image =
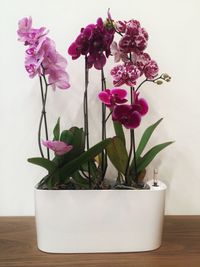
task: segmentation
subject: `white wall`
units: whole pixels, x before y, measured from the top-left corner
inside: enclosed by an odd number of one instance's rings
[[[200,166],[199,162],[200,142],[200,112],[199,103],[200,97],[199,72],[200,52],[199,54],[200,40],[199,30],[200,22],[200,1],[196,0],[150,0],[125,0],[121,1],[111,0],[83,0],[70,1],[64,0],[36,0],[32,1],[22,0],[0,0],[0,26],[1,46],[0,63],[0,115],[1,131],[0,146],[1,150],[0,171],[0,215],[32,215],[34,211],[33,189],[44,173],[40,168],[27,163],[26,158],[39,155],[37,147],[37,130],[41,105],[37,78],[30,80],[24,69],[24,48],[22,43],[17,42],[16,30],[18,20],[25,16],[32,16],[35,27],[46,26],[50,31],[49,36],[56,41],[58,51],[67,57],[69,64],[68,70],[71,77],[72,88],[67,91],[50,91],[47,108],[50,128],[53,126],[58,116],[62,115],[62,125],[67,128],[74,124],[81,126],[82,124],[80,113],[82,100],[83,86],[83,59],[72,62],[67,53],[67,49],[78,33],[81,27],[95,21],[98,16],[106,17],[107,8],[110,7],[114,19],[138,19],[149,33],[150,37],[148,50],[159,64],[161,72],[168,72],[172,77],[172,82],[159,87],[151,84],[143,86],[142,92],[149,102],[151,107],[149,115],[144,119],[139,132],[147,126],[161,117],[165,118],[151,141],[151,145],[168,140],[176,140],[176,143],[161,153],[158,158],[154,160],[148,171],[150,178],[154,167],[159,168],[159,176],[168,186],[166,209],[166,214],[200,214]],[[100,107],[96,101],[96,93],[99,85],[98,80],[100,74],[96,71],[92,71],[92,78],[90,90],[91,110],[91,128],[98,129],[100,123],[97,118]],[[93,131],[94,136],[93,140],[97,139],[98,133]],[[108,76],[108,85],[111,86],[111,78]]]

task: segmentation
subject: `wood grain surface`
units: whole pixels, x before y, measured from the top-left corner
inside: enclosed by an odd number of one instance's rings
[[[38,250],[36,244],[36,237],[34,217],[0,217],[0,267],[50,267],[76,267],[80,266],[89,267],[98,267],[102,266],[107,267],[115,267],[113,266],[125,267],[200,267],[200,216],[166,216],[164,226],[163,243],[161,247],[157,250],[149,252],[129,253],[112,253],[90,254],[50,254],[44,253]]]

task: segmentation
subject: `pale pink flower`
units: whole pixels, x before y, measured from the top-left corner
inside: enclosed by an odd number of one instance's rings
[[[27,33],[31,30],[32,24],[32,19],[30,16],[29,18],[25,18],[21,19],[18,23],[18,28],[17,33],[19,37],[18,40],[20,41],[24,41],[24,42],[26,41],[25,37]]]
[[[70,151],[73,147],[74,146],[69,145],[66,143],[62,141],[49,141],[51,140],[44,141],[43,139],[42,143],[44,146],[54,151],[56,155],[60,155],[59,156],[64,154]]]
[[[24,44],[29,47],[26,50],[25,67],[31,79],[37,75],[48,75],[48,80],[54,89],[57,87],[61,89],[66,89],[70,87],[69,81],[69,77],[65,69],[67,65],[67,60],[57,52],[54,41],[46,36],[48,32],[45,27],[40,27],[42,28],[36,29],[32,28],[32,21],[31,17],[29,18],[24,18],[19,21],[19,27],[17,32],[19,37],[19,40],[24,42]]]
[[[110,10],[110,8],[108,8],[107,14],[107,18],[108,20],[113,21],[112,18]]]
[[[31,45],[38,44],[40,39],[46,35],[47,35],[48,31],[45,27],[40,27],[42,28],[36,29],[32,28],[32,18],[30,17],[28,18],[24,18],[20,20],[18,24],[18,28],[17,33],[19,38],[18,39],[19,41],[23,41],[25,44],[26,45]]]
[[[120,61],[121,59],[123,62],[127,62],[129,59],[128,60],[128,55],[125,53],[120,51],[120,50],[116,42],[114,41],[111,45],[111,52],[114,57],[114,60],[116,63]]]
[[[37,74],[40,75],[41,75],[41,70],[40,65],[41,67],[42,58],[40,58],[40,59],[35,56],[27,56],[25,59],[25,66],[26,70],[28,73],[30,78],[34,78]]]
[[[56,88],[57,87],[61,89],[68,89],[70,87],[69,80],[69,76],[67,72],[60,68],[56,66],[49,68],[48,71],[49,76],[48,77],[49,84],[51,84],[53,89],[55,90]]]
[[[126,23],[128,22],[124,21],[116,21],[115,23],[115,27],[117,31],[121,33],[125,33],[126,29]]]

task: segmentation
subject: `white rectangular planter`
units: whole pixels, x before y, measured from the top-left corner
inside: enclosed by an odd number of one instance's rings
[[[153,182],[149,181],[150,190],[41,190],[35,189],[35,200],[36,222],[38,248],[44,252],[59,253],[82,253],[105,252],[130,252],[154,250],[161,245],[162,231],[164,212],[164,208],[166,185],[158,181],[159,187],[152,186]]]

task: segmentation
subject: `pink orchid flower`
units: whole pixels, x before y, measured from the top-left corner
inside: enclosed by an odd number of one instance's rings
[[[115,23],[115,27],[117,31],[121,33],[125,33],[126,29],[126,26],[127,22],[125,21],[116,21]]]
[[[32,26],[32,19],[31,17],[27,18],[26,17],[22,19],[18,22],[18,29],[17,33],[19,38],[17,39],[20,41],[25,41],[23,42],[27,41],[25,39],[26,34],[31,30]]]
[[[70,87],[69,80],[69,76],[65,69],[67,65],[67,60],[58,53],[56,49],[54,41],[46,36],[48,32],[45,27],[40,27],[42,28],[36,29],[32,28],[32,21],[31,17],[27,18],[24,18],[18,22],[18,29],[17,33],[19,38],[18,40],[23,42],[27,47],[26,51],[25,64],[26,71],[28,72],[30,79],[37,75],[41,76],[42,75],[47,75],[48,80],[54,89],[57,87],[61,89],[66,89]]]
[[[121,104],[127,102],[127,99],[124,98],[127,96],[127,91],[123,89],[117,88],[113,88],[115,89],[107,89],[98,94],[99,99],[107,106],[107,107],[112,108],[117,104]]]
[[[69,80],[69,76],[67,72],[55,66],[53,67],[51,67],[48,71],[49,76],[48,77],[49,84],[51,84],[53,89],[55,90],[57,86],[60,89],[68,89],[70,87]]]
[[[56,155],[59,155],[60,156],[70,151],[73,147],[74,146],[69,145],[62,141],[49,141],[51,140],[44,141],[43,139],[42,143],[44,146],[54,151]]]

